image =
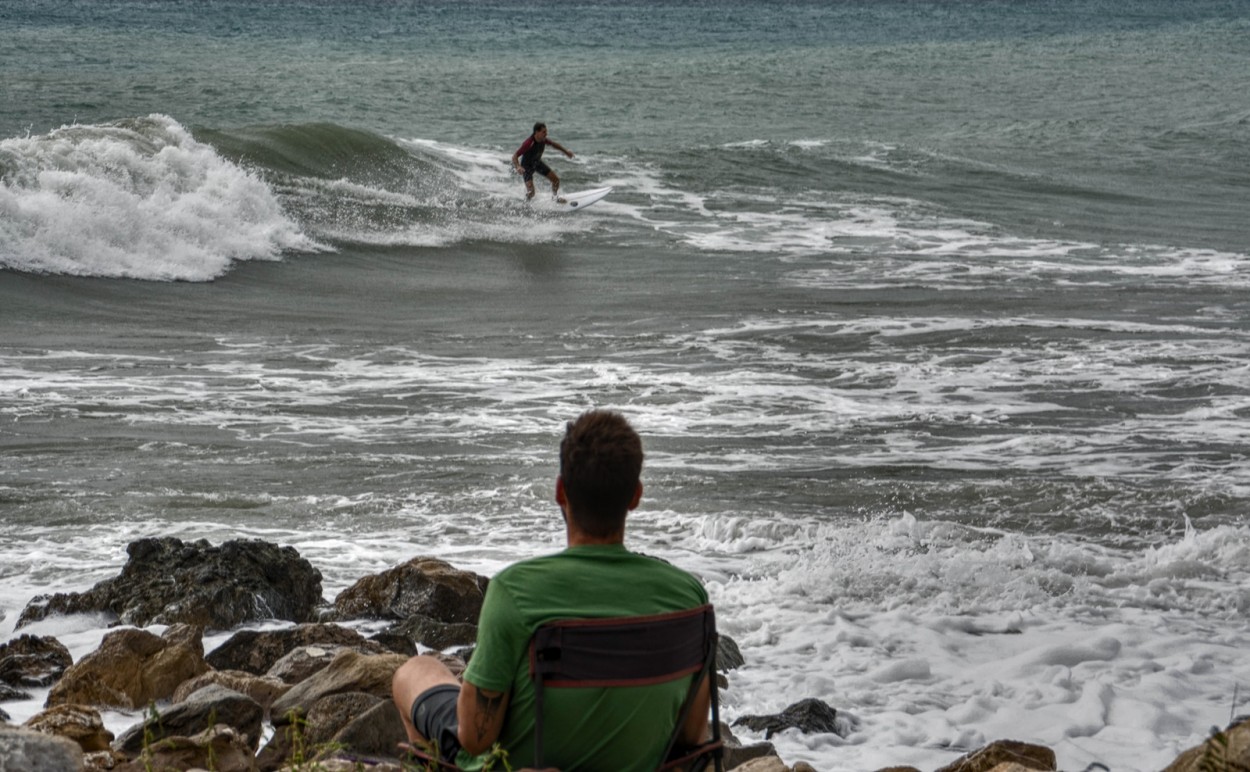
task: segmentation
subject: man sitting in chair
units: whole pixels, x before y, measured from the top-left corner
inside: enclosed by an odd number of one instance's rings
[[[631,552],[624,547],[625,518],[640,502],[643,453],[640,437],[620,414],[594,409],[569,422],[560,449],[560,472],[554,492],[566,527],[567,548],[563,552],[518,562],[490,580],[480,616],[476,649],[463,676],[463,685],[437,658],[414,656],[395,672],[392,694],[413,744],[432,742],[442,760],[470,770],[478,768],[496,742],[506,751],[513,769],[534,764],[535,691],[530,678],[528,645],[537,627],[553,620],[640,616],[691,609],[707,603],[706,591],[696,578],[668,563]],[[640,687],[563,689],[545,699],[543,763],[564,770],[654,770],[659,764],[695,674],[666,683]],[[697,745],[708,731],[709,687],[704,677],[677,740],[681,745]]]

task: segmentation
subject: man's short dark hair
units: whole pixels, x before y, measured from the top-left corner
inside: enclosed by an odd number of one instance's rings
[[[543,122],[536,122],[533,127],[533,133],[535,134],[542,130],[546,128],[546,124]]]
[[[592,536],[603,538],[611,536],[621,531],[640,479],[643,457],[641,438],[620,413],[606,410],[590,410],[568,423],[560,448],[560,474],[571,514],[578,527]]]

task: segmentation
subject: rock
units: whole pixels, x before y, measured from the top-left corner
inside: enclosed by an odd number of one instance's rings
[[[84,754],[84,764],[86,772],[108,772],[128,763],[130,759],[123,754],[110,748],[111,749]]]
[[[431,617],[417,614],[393,625],[384,631],[385,634],[404,638],[432,649],[443,650],[448,648],[476,644],[477,624],[463,623],[445,623]]]
[[[765,756],[773,756],[777,755],[775,747],[771,742],[762,742],[744,746],[740,740],[734,735],[729,726],[722,721],[720,725],[720,734],[723,744],[723,767],[727,770],[733,769],[753,759]]]
[[[67,704],[53,707],[36,714],[23,724],[26,728],[74,741],[86,753],[109,750],[114,737],[112,733],[106,730],[100,713],[90,706]]]
[[[173,737],[192,737],[215,726],[227,726],[242,739],[253,754],[258,747],[262,729],[263,710],[258,703],[245,695],[217,684],[210,684],[193,693],[184,701],[173,705],[163,712],[149,716],[144,721],[129,728],[116,740],[113,747],[129,756],[139,754],[145,746],[155,741]]]
[[[284,630],[265,631],[245,630],[237,632],[221,645],[207,655],[206,661],[218,670],[239,670],[257,675],[267,674],[277,661],[296,648],[302,646],[340,646],[353,648],[366,653],[383,653],[387,650],[379,644],[369,641],[355,631],[337,624],[304,624]]]
[[[0,722],[7,722],[11,720],[11,717],[2,709],[0,709]]]
[[[396,669],[408,659],[403,655],[391,653],[374,655],[364,655],[349,649],[339,652],[327,667],[295,686],[273,704],[271,710],[274,726],[290,723],[291,715],[306,716],[310,708],[318,701],[326,696],[348,692],[363,692],[385,699],[390,699],[392,678]]]
[[[0,772],[78,772],[84,769],[84,758],[81,748],[73,741],[29,729],[0,725]]]
[[[174,703],[182,702],[195,692],[206,686],[216,684],[244,695],[257,702],[267,712],[275,699],[291,688],[289,684],[270,675],[258,676],[241,671],[227,671],[211,670],[184,682],[176,688],[171,698]]]
[[[1009,740],[998,740],[960,758],[948,765],[941,768],[938,772],[988,772],[997,768],[1000,764],[1013,763],[1030,770],[1040,770],[1051,771],[1056,770],[1056,758],[1054,752],[1047,747]]]
[[[296,684],[328,666],[338,652],[347,647],[335,645],[330,647],[316,646],[300,646],[290,651],[275,663],[268,671],[268,676],[277,678],[288,684]]]
[[[444,561],[429,557],[417,557],[401,565],[376,575],[364,577],[338,595],[334,602],[334,612],[337,619],[375,618],[403,620],[416,615],[426,616],[442,622],[476,624],[480,612],[487,579],[474,573],[457,569]]]
[[[54,638],[25,634],[0,646],[0,683],[18,687],[48,687],[60,678],[66,669],[72,665],[72,658],[67,648]]]
[[[188,623],[212,630],[226,630],[250,621],[276,619],[304,622],[311,620],[321,600],[321,574],[290,547],[282,547],[258,540],[231,540],[215,548],[205,540],[188,543],[169,537],[141,539],[127,545],[129,559],[118,577],[103,581],[84,593],[59,593],[35,598],[21,613],[16,628],[55,614],[103,612],[115,615],[121,624],[140,625]]]
[[[745,664],[745,660],[736,642],[726,634],[720,633],[717,637],[716,669],[722,672],[729,672]]]
[[[727,768],[736,770],[736,772],[794,772],[778,756],[764,756],[753,759],[735,767]]]
[[[381,701],[340,728],[330,739],[331,744],[343,747],[346,751],[361,755],[388,757],[395,757],[397,745],[408,740],[400,715],[392,700],[387,699]]]
[[[30,694],[3,683],[0,683],[0,702],[6,702],[24,700],[28,700],[32,698]]]
[[[744,716],[734,721],[733,726],[745,726],[753,731],[763,731],[767,740],[775,733],[790,728],[797,728],[805,734],[818,732],[837,733],[836,710],[820,700],[808,698],[792,705],[783,710],[781,714],[764,716]]]
[[[146,630],[124,629],[105,634],[99,648],[69,668],[51,690],[46,702],[46,707],[70,703],[132,709],[140,708],[153,701],[168,699],[179,684],[208,670],[208,666],[200,656],[185,644],[173,643]]]
[[[1250,770],[1250,718],[1240,717],[1222,732],[1215,732],[1202,744],[1185,751],[1164,770],[1164,772],[1198,772],[1202,770]]]
[[[305,742],[311,747],[324,746],[346,725],[383,701],[380,697],[363,692],[345,692],[329,695],[317,701],[308,711],[303,723],[303,734]]]
[[[250,740],[227,725],[216,725],[190,737],[176,736],[164,738],[149,745],[138,758],[114,768],[114,772],[165,772],[175,770],[197,770],[208,769],[214,772],[257,772],[257,763],[249,744]]]

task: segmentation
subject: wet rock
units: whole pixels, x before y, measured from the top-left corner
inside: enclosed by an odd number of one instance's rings
[[[78,772],[84,769],[84,755],[78,744],[70,740],[25,728],[0,725],[0,769],[24,772]]]
[[[718,635],[716,662],[716,668],[722,672],[729,672],[745,664],[745,660],[736,642],[724,633]]]
[[[211,670],[200,675],[185,681],[176,688],[171,698],[174,703],[183,702],[192,694],[206,686],[216,684],[244,695],[255,701],[267,712],[274,701],[289,689],[290,685],[272,676],[257,676],[241,671],[227,671]]]
[[[941,768],[938,772],[988,772],[1004,764],[1015,764],[1030,770],[1038,770],[1051,771],[1056,770],[1056,757],[1052,750],[1043,746],[1008,740],[999,740],[968,754]]]
[[[388,628],[385,634],[399,637],[432,649],[443,650],[451,647],[472,645],[476,642],[477,630],[476,624],[464,623],[446,623],[418,613]]]
[[[108,750],[115,736],[105,728],[100,712],[89,706],[68,704],[52,707],[37,714],[22,724],[27,728],[73,741],[86,753]]]
[[[211,684],[196,691],[184,700],[155,715],[148,716],[144,721],[129,728],[116,740],[113,747],[129,756],[139,754],[145,746],[159,740],[174,737],[189,738],[221,724],[228,727],[238,736],[230,742],[240,741],[253,755],[259,744],[264,710],[258,703],[245,695],[217,684]]]
[[[183,681],[207,671],[209,667],[196,651],[181,643],[175,643],[145,630],[124,629],[105,634],[99,648],[69,668],[49,693],[46,705],[80,704],[131,709],[140,708],[153,701],[168,699]]]
[[[775,733],[791,728],[796,728],[805,734],[814,733],[838,733],[836,710],[820,700],[809,698],[789,706],[779,714],[762,716],[744,716],[733,722],[733,726],[745,726],[753,731],[763,731],[767,740]]]
[[[0,646],[0,683],[18,687],[36,688],[49,686],[61,677],[65,670],[72,665],[72,659],[68,649],[53,637],[24,634]]]
[[[388,700],[391,692],[391,680],[396,669],[407,660],[406,656],[392,653],[373,655],[363,655],[348,648],[338,653],[330,665],[295,686],[275,702],[271,709],[272,720],[275,726],[291,722],[291,716],[305,716],[315,703],[326,696],[348,692],[363,692]]]
[[[216,725],[194,735],[166,737],[151,744],[134,760],[114,768],[114,772],[148,772],[152,770],[212,770],[216,772],[257,772],[257,765],[253,750],[249,746],[249,739],[227,725]]]
[[[327,647],[317,646],[303,646],[293,649],[276,662],[268,671],[268,675],[289,684],[296,684],[328,666],[338,652],[348,647],[336,646]]]
[[[25,700],[31,699],[31,695],[28,693],[15,688],[6,684],[0,683],[0,703],[7,702]]]
[[[221,670],[239,670],[257,675],[267,674],[279,660],[297,647],[306,646],[333,646],[348,647],[367,653],[383,653],[387,650],[378,643],[367,640],[358,632],[337,624],[304,624],[284,630],[265,631],[245,630],[237,632],[221,645],[207,655],[206,661],[215,668]]]
[[[419,615],[447,623],[476,624],[488,579],[473,573],[457,569],[444,561],[429,557],[417,557],[401,565],[376,575],[364,577],[338,595],[334,602],[334,615],[339,619],[377,618],[402,620]]]
[[[140,625],[188,623],[212,630],[229,629],[250,621],[276,619],[304,622],[311,620],[321,600],[321,574],[290,547],[282,547],[259,540],[233,540],[214,547],[205,540],[188,543],[168,537],[137,540],[127,546],[129,558],[120,575],[100,583],[84,593],[62,593],[34,598],[19,617],[17,628],[52,615],[95,612],[114,614],[121,624]]]

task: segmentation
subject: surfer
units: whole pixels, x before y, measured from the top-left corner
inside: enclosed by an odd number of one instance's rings
[[[523,175],[527,193],[527,200],[532,199],[535,193],[533,178],[535,173],[543,175],[551,182],[553,195],[558,197],[560,181],[556,173],[541,160],[544,149],[549,145],[564,153],[568,158],[573,158],[574,154],[555,141],[548,138],[548,132],[545,122],[536,122],[531,136],[527,138],[513,155],[511,161],[516,172]]]

